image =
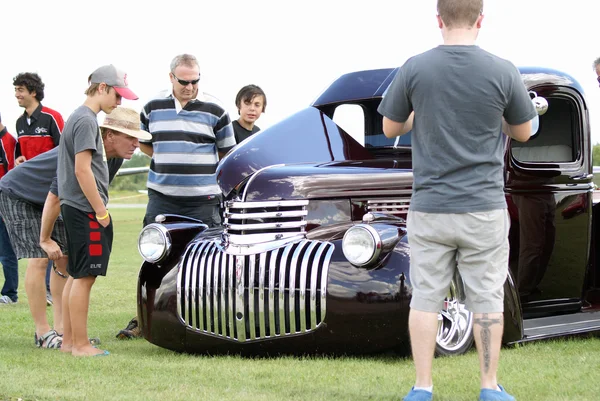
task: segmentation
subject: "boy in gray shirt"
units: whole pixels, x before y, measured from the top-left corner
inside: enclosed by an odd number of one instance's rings
[[[138,98],[127,86],[126,74],[110,64],[99,68],[91,74],[88,81],[90,85],[86,91],[87,98],[83,105],[74,111],[67,121],[59,147],[58,164],[58,189],[62,216],[64,220],[67,236],[67,249],[69,256],[67,270],[70,276],[63,292],[63,301],[64,331],[61,351],[71,353],[75,356],[89,356],[108,355],[108,351],[97,349],[89,343],[87,331],[87,316],[89,307],[90,291],[98,275],[106,275],[112,244],[112,228],[111,219],[106,207],[108,200],[108,171],[102,138],[97,121],[97,115],[101,110],[108,114],[121,103],[121,97],[134,100]]]

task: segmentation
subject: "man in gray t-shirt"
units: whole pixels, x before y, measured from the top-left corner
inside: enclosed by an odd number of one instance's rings
[[[503,286],[508,273],[508,219],[503,189],[503,169],[504,133],[515,140],[527,141],[531,133],[531,122],[537,115],[518,71],[514,65],[477,47],[475,43],[482,21],[483,0],[438,0],[438,22],[444,41],[443,45],[411,58],[400,68],[377,110],[383,115],[383,129],[386,137],[395,137],[412,130],[413,192],[407,224],[408,240],[411,247],[410,283],[413,288],[409,321],[411,343],[416,370],[415,386],[403,400],[432,400],[433,384],[431,366],[436,344],[437,317],[457,268],[464,284],[467,306],[474,314],[474,335],[480,358],[481,389],[480,400],[515,400],[497,384],[496,375],[503,329]]]

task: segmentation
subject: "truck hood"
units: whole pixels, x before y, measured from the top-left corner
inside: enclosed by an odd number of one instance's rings
[[[217,169],[217,180],[223,193],[227,197],[236,186],[258,171],[273,165],[307,163],[325,163],[335,161],[358,160],[368,160],[374,158],[365,148],[339,127],[328,117],[319,110],[313,107],[309,107],[270,127],[253,135],[239,144],[222,159]]]
[[[390,196],[411,193],[413,175],[410,169],[404,168],[395,161],[385,160],[366,160],[368,161],[334,162],[317,164],[313,163],[307,163],[291,165],[276,165],[260,170],[251,177],[243,192],[242,201],[258,201],[326,198],[327,199],[372,196]]]

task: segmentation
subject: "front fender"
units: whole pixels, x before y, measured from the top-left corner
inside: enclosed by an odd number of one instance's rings
[[[514,278],[509,268],[507,279],[504,286],[504,324],[503,343],[507,344],[521,340],[524,335],[522,310],[519,297]]]

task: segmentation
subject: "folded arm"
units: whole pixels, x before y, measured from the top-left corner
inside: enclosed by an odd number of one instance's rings
[[[386,117],[383,117],[383,129],[384,135],[388,138],[392,138],[403,135],[412,130],[413,123],[414,119],[414,110],[405,122],[397,122],[390,119]]]

